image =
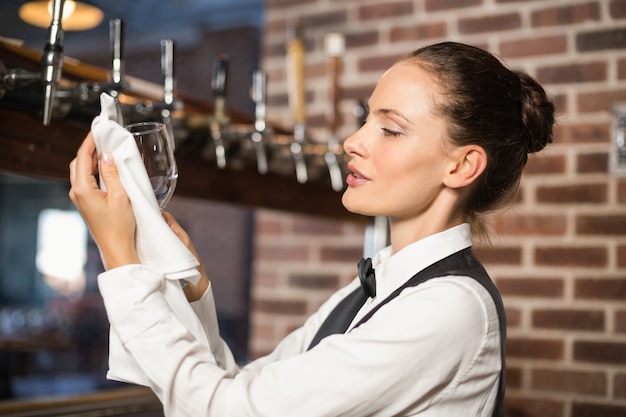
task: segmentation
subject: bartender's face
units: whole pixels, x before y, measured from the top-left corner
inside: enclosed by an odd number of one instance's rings
[[[425,211],[443,186],[442,181],[446,165],[446,150],[451,146],[447,138],[445,121],[433,113],[433,99],[440,95],[439,87],[428,73],[415,63],[401,62],[396,64],[382,76],[369,101],[369,113],[366,123],[353,135],[344,141],[344,149],[349,159],[348,168],[350,172],[346,180],[348,186],[342,198],[342,203],[350,211],[371,216],[414,217]]]

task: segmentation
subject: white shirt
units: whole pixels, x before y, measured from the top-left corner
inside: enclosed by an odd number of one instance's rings
[[[328,336],[310,351],[306,349],[322,322],[338,302],[360,285],[358,278],[332,296],[299,328],[286,337],[270,355],[256,360],[242,368],[237,367],[228,348],[219,336],[213,298],[210,290],[192,306],[204,323],[211,349],[206,348],[195,340],[175,318],[158,290],[164,278],[140,265],[129,265],[100,274],[99,284],[112,328],[150,380],[151,387],[163,403],[166,416],[272,417],[403,416],[491,416],[495,401],[501,363],[499,325],[495,306],[488,292],[473,278],[461,276],[440,277],[407,289],[373,315],[366,323],[345,334]],[[471,245],[470,227],[464,224],[416,242],[390,257],[391,248],[382,249],[373,259],[377,280],[377,296],[363,307],[356,320],[417,272],[439,260]]]

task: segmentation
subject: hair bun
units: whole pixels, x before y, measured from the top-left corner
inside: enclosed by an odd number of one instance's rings
[[[547,97],[545,90],[531,77],[527,74],[523,72],[516,72],[520,80],[521,88],[521,104],[522,120],[524,127],[522,135],[522,139],[527,152],[532,153],[542,150],[547,144],[552,142],[553,138],[554,110],[554,105]]]

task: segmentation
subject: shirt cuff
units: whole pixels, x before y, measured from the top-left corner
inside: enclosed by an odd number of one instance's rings
[[[149,269],[145,265],[134,264],[115,268],[100,274],[98,278],[99,289],[103,298],[109,321],[112,327],[118,335],[123,343],[125,343],[148,328],[172,311],[163,297],[160,289],[163,284],[164,276]]]

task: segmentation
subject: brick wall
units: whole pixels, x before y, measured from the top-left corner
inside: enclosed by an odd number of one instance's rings
[[[559,112],[555,144],[529,162],[515,205],[491,217],[492,247],[480,246],[478,252],[503,293],[509,318],[507,415],[547,417],[626,416],[626,179],[610,174],[607,162],[611,136],[611,112],[614,101],[626,101],[626,0],[402,0],[267,0],[266,29],[263,41],[262,66],[269,73],[270,119],[281,126],[291,126],[287,103],[284,47],[287,24],[298,19],[303,26],[307,52],[306,61],[309,134],[315,141],[326,141],[324,121],[326,83],[323,35],[334,30],[345,34],[347,46],[340,83],[342,89],[340,134],[344,138],[358,127],[352,112],[357,100],[367,98],[381,73],[401,55],[422,45],[452,39],[481,46],[501,56],[510,66],[521,67],[536,76],[554,98]],[[363,228],[352,224],[257,210],[256,227],[251,351],[254,357],[269,351],[284,334],[299,325],[331,292],[354,277],[356,262],[362,254]]]

